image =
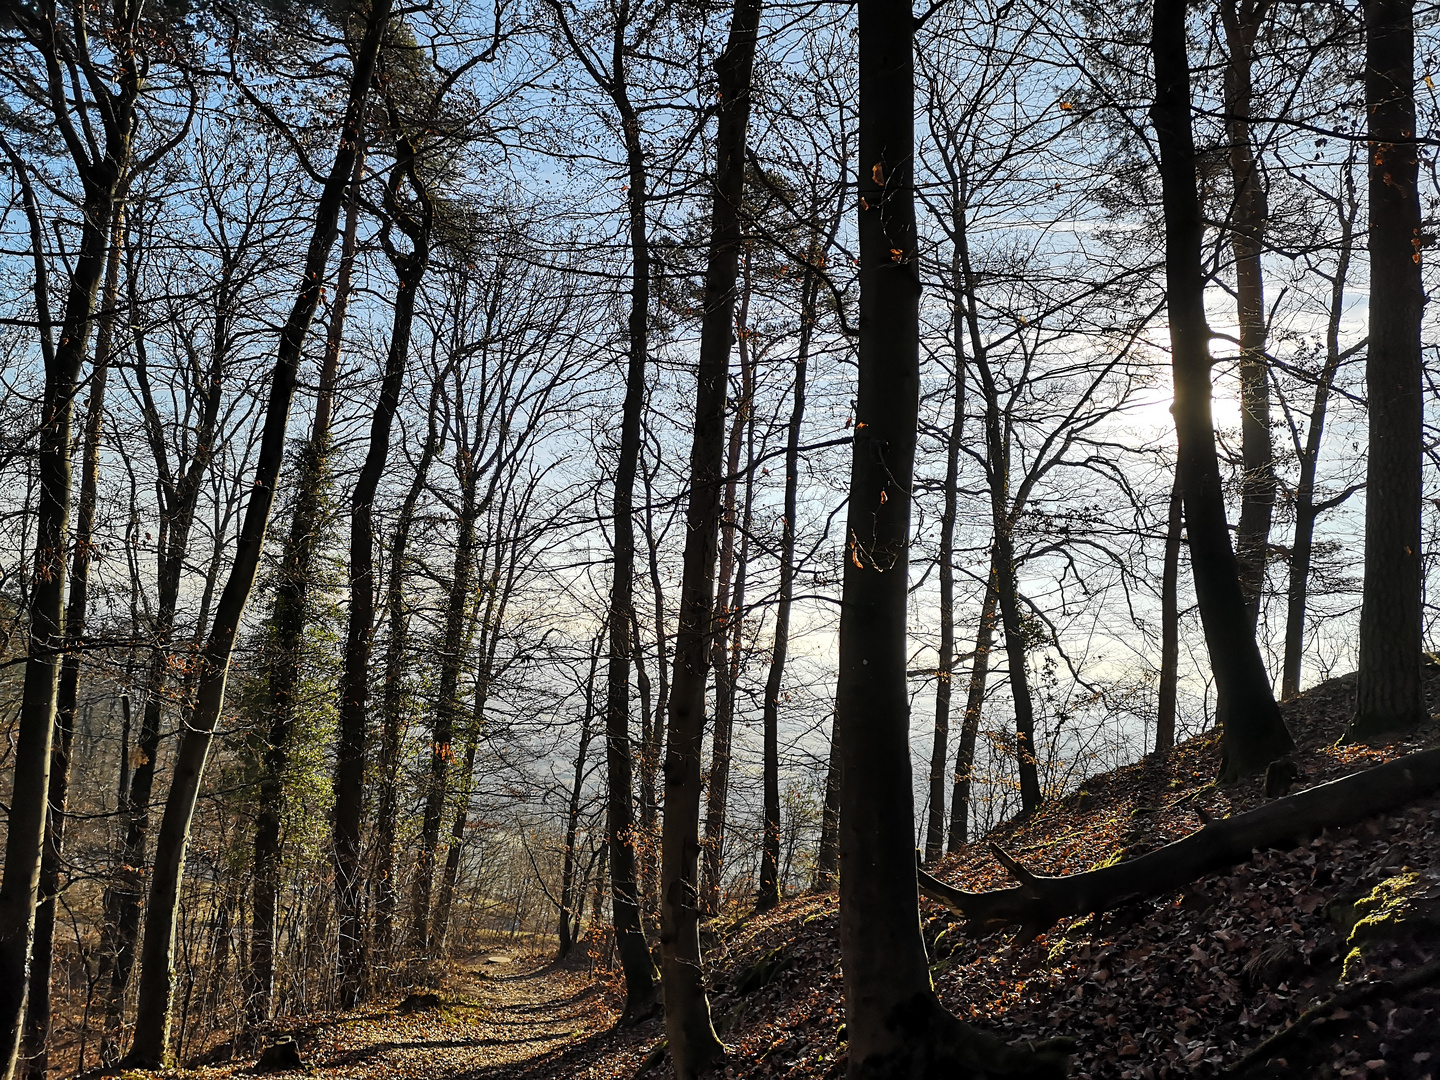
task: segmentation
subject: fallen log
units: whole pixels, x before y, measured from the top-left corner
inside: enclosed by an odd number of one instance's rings
[[[1176,889],[1199,878],[1248,861],[1255,850],[1294,847],[1307,843],[1326,829],[1345,826],[1403,806],[1440,789],[1440,748],[1412,754],[1278,799],[1241,814],[1211,821],[1189,836],[1134,859],[1074,875],[1048,876],[1032,873],[993,843],[989,849],[1020,884],[988,892],[971,892],[951,886],[918,868],[919,891],[980,929],[1019,924],[1022,938],[1034,937],[1064,917],[1101,911],[1131,900]]]

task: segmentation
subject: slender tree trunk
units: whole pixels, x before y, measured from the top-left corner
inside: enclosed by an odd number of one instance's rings
[[[1197,190],[1196,159],[1190,116],[1189,66],[1184,0],[1155,0],[1152,42],[1157,90],[1150,114],[1158,136],[1166,235],[1166,269],[1178,453],[1177,474],[1182,493],[1196,593],[1217,690],[1217,716],[1224,730],[1223,780],[1229,781],[1263,769],[1294,746],[1280,715],[1250,624],[1227,523],[1213,428],[1210,335],[1205,313],[1202,256],[1204,229]]]
[[[428,264],[431,217],[428,199],[421,188],[422,215],[411,232],[412,252],[393,259],[397,277],[397,291],[389,350],[370,429],[368,451],[350,498],[350,601],[340,693],[336,764],[333,844],[339,936],[339,971],[341,1004],[353,1007],[362,990],[364,962],[361,908],[360,851],[364,791],[367,708],[374,623],[374,502],[388,459],[390,441],[406,370],[417,292]],[[415,148],[411,141],[402,137],[398,144],[396,169],[413,171]],[[395,747],[385,746],[387,752],[398,753],[398,736]]]
[[[838,837],[841,781],[838,742],[832,720],[830,749],[826,773],[820,837],[811,892],[825,892],[833,888],[838,874],[839,860]]]
[[[111,101],[118,115],[112,120],[105,159],[93,164],[76,157],[86,187],[80,243],[70,278],[59,346],[45,349],[45,376],[37,459],[39,482],[33,576],[28,599],[29,634],[13,762],[13,780],[7,823],[4,870],[0,883],[0,1077],[11,1080],[17,1065],[40,878],[59,678],[65,647],[66,550],[72,485],[71,434],[75,394],[90,328],[96,292],[104,270],[114,201],[128,147],[136,89],[133,68],[125,69],[126,88]],[[56,106],[65,111],[54,22],[47,25],[52,94],[62,95]],[[48,310],[48,299],[37,298],[43,312]],[[44,261],[43,251],[34,252],[37,265]],[[133,22],[119,31],[133,34]],[[49,345],[47,324],[43,344]]]
[[[990,654],[993,646],[996,608],[999,594],[997,569],[992,558],[976,634],[975,646],[954,776],[948,846],[949,853],[956,852],[969,841],[970,810],[973,788],[974,756],[988,680]]]
[[[741,244],[740,206],[743,197],[752,72],[762,0],[735,0],[727,45],[716,62],[719,96],[710,238],[700,345],[682,578],[664,766],[665,811],[662,829],[661,962],[668,1050],[677,1080],[690,1080],[711,1069],[725,1051],[713,1027],[705,991],[700,938],[699,823],[705,695],[716,619],[714,609],[715,572],[726,444],[724,422]]]
[[[431,902],[442,821],[448,795],[450,765],[454,758],[453,745],[459,710],[458,688],[473,594],[471,582],[476,552],[476,462],[466,461],[464,448],[456,449],[462,460],[462,504],[457,529],[457,544],[447,602],[436,703],[432,718],[430,764],[411,894],[411,923],[408,946],[413,960],[426,960],[434,957]]]
[[[1169,501],[1162,578],[1161,613],[1162,651],[1158,690],[1157,717],[1154,753],[1166,754],[1175,746],[1179,641],[1178,612],[1178,586],[1180,553],[1183,537],[1183,498],[1177,475]]]
[[[735,625],[743,620],[740,616],[744,589],[736,588],[732,597],[732,580],[736,567],[735,537],[739,523],[737,502],[741,451],[747,421],[751,412],[750,371],[745,359],[744,337],[740,337],[742,390],[729,431],[723,510],[721,519],[715,611],[717,624],[712,643],[712,664],[715,674],[715,719],[712,732],[712,759],[708,776],[701,903],[710,914],[718,913],[721,901],[725,820],[728,796],[728,779],[734,716],[734,672],[730,644]],[[746,323],[747,294],[742,294],[737,325],[742,331]]]
[[[1315,483],[1330,391],[1342,357],[1339,340],[1349,268],[1353,253],[1353,234],[1358,202],[1351,198],[1348,213],[1340,203],[1340,253],[1334,274],[1326,341],[1326,360],[1316,384],[1303,447],[1296,446],[1300,469],[1295,498],[1296,519],[1289,569],[1286,634],[1282,674],[1282,700],[1289,700],[1300,693],[1305,641],[1305,623],[1308,600],[1308,580],[1313,554],[1314,525],[1322,507],[1315,502]],[[1347,190],[1353,197],[1353,184],[1347,184]]]
[[[849,1078],[884,1078],[981,1075],[1063,1075],[1063,1060],[1046,1071],[1035,1054],[1007,1049],[944,1011],[933,990],[919,921],[906,666],[910,505],[918,411],[919,282],[913,187],[913,16],[908,5],[859,0],[859,187],[860,301],[859,384],[845,543],[837,711],[842,776],[840,828],[840,937],[845,986]]]
[[[1040,805],[1043,797],[1039,781],[1034,729],[1033,697],[1031,693],[1013,543],[1010,532],[1010,514],[1003,512],[997,521],[994,545],[994,563],[998,602],[1004,627],[1008,674],[1015,716],[1017,769],[1019,778],[1022,814],[1032,814]],[[999,475],[1008,475],[1008,468],[1003,468]]]
[[[356,56],[338,148],[321,195],[296,301],[280,337],[255,474],[230,573],[215,612],[211,634],[200,656],[200,671],[195,712],[182,732],[173,767],[173,777],[158,835],[141,955],[142,969],[134,1041],[127,1063],[133,1067],[157,1067],[164,1063],[170,1043],[173,948],[186,845],[214,728],[223,706],[231,652],[257,572],[284,451],[286,429],[304,343],[320,297],[326,262],[338,231],[337,223],[359,144],[363,101],[372,76],[391,0],[375,0]]]
[[[628,204],[632,273],[632,296],[628,322],[629,354],[613,500],[613,551],[606,717],[608,820],[612,892],[612,913],[627,995],[621,1024],[633,1024],[651,1015],[657,1006],[656,973],[642,923],[636,877],[633,769],[629,730],[629,684],[632,661],[634,550],[633,492],[638,459],[648,350],[649,268],[646,173],[638,116],[622,94],[615,94],[621,115],[629,178]],[[617,62],[623,49],[616,45]]]
[[[556,961],[565,959],[572,950],[579,927],[581,913],[575,909],[578,901],[583,903],[583,885],[577,884],[576,877],[577,858],[575,848],[580,816],[582,793],[586,772],[586,762],[593,731],[594,711],[594,685],[598,669],[599,641],[592,653],[585,694],[585,707],[575,761],[574,777],[567,810],[562,872],[562,889],[558,930],[559,946]]]
[[[355,156],[333,306],[319,379],[311,435],[298,456],[295,503],[274,589],[274,603],[266,633],[266,729],[258,793],[252,867],[253,890],[250,965],[247,975],[247,1011],[251,1025],[268,1021],[273,1006],[276,914],[281,884],[281,829],[286,780],[297,713],[295,693],[301,679],[303,646],[316,547],[322,542],[324,500],[329,486],[330,420],[355,256],[360,181],[365,167],[363,147]]]
[[[474,765],[479,741],[479,726],[466,735],[465,748],[459,781],[456,785],[460,796],[452,826],[433,924],[433,953],[437,958],[443,956],[448,936],[454,899],[458,885],[471,797]],[[477,712],[483,711],[483,706],[477,706]]]
[[[1252,80],[1255,38],[1270,8],[1270,0],[1222,0],[1219,6],[1228,51],[1225,70],[1226,124],[1234,199],[1231,215],[1231,243],[1235,261],[1237,318],[1239,328],[1243,475],[1241,490],[1241,510],[1236,533],[1236,552],[1250,627],[1256,627],[1262,595],[1276,487],[1270,420],[1270,391],[1265,351],[1267,334],[1262,256],[1266,223],[1269,216],[1268,199],[1255,158],[1251,132]]]
[[[375,951],[378,964],[391,964],[395,950],[395,918],[399,896],[395,883],[395,845],[398,798],[398,768],[405,710],[405,666],[409,652],[409,628],[405,589],[409,542],[418,501],[426,486],[429,469],[439,449],[440,440],[437,428],[438,408],[448,368],[436,374],[429,402],[429,425],[425,443],[413,477],[399,510],[389,553],[390,568],[386,599],[387,644],[383,681],[381,752],[382,768],[376,815],[376,845],[378,856],[375,878]]]
[[[773,648],[763,701],[765,833],[757,910],[769,910],[780,902],[782,881],[777,874],[780,842],[780,817],[778,727],[780,698],[787,653],[794,575],[795,529],[798,502],[799,440],[804,417],[807,370],[818,288],[813,272],[807,270],[802,287],[801,328],[795,367],[792,409],[787,430],[785,487],[780,560],[780,575]],[[812,243],[811,259],[819,256]]]
[[[1364,590],[1360,623],[1356,710],[1345,739],[1362,741],[1426,720],[1419,668],[1422,647],[1421,474],[1423,451],[1423,384],[1421,324],[1425,300],[1421,270],[1422,247],[1414,77],[1414,0],[1370,0],[1366,6],[1366,112],[1368,117],[1370,250],[1369,341],[1366,368],[1369,414],[1369,451],[1367,468]]]
[[[938,554],[940,639],[938,651],[935,708],[935,731],[931,755],[929,815],[925,841],[925,861],[930,864],[941,857],[945,838],[946,810],[945,787],[954,656],[954,531],[957,511],[958,466],[964,414],[964,360],[961,342],[961,313],[956,310],[954,333],[955,392],[951,425],[946,444],[946,466]]]
[[[69,649],[62,661],[57,692],[56,723],[48,788],[48,815],[41,868],[24,1037],[27,1076],[44,1080],[49,1070],[48,1046],[51,1024],[51,986],[56,908],[60,890],[72,750],[77,710],[81,656],[79,648],[85,632],[88,610],[88,583],[92,552],[101,438],[105,414],[105,395],[118,305],[121,255],[125,240],[123,190],[116,194],[100,316],[91,374],[82,453],[82,472],[65,619],[65,633]]]

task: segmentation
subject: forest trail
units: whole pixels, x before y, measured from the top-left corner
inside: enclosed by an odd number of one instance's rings
[[[562,1075],[564,1058],[610,1030],[616,1014],[602,982],[581,966],[557,966],[548,960],[514,958],[506,954],[481,954],[457,968],[440,989],[440,1006],[406,1012],[393,1002],[338,1016],[329,1016],[306,1032],[296,1031],[307,1076],[320,1080],[372,1080],[377,1077],[433,1078],[439,1077],[487,1080],[515,1077],[539,1078]],[[235,1067],[203,1070],[209,1076]]]

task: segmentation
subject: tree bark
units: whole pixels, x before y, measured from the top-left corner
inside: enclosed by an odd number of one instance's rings
[[[1369,341],[1366,368],[1369,414],[1365,546],[1365,579],[1360,622],[1356,710],[1345,736],[1347,740],[1363,740],[1407,727],[1428,718],[1421,689],[1422,613],[1421,525],[1423,432],[1423,385],[1421,323],[1425,300],[1421,271],[1422,244],[1414,81],[1414,0],[1371,0],[1366,5],[1366,112],[1368,117],[1370,250]]]
[[[1202,250],[1204,231],[1197,189],[1196,160],[1190,114],[1189,64],[1184,0],[1155,0],[1151,41],[1157,89],[1150,113],[1158,137],[1166,234],[1166,270],[1178,454],[1177,474],[1182,493],[1196,594],[1216,685],[1217,716],[1225,734],[1222,780],[1231,781],[1264,768],[1295,745],[1281,718],[1250,624],[1227,524],[1213,428],[1210,335],[1205,313]]]
[[[141,955],[142,967],[134,1042],[126,1063],[131,1067],[158,1067],[166,1061],[170,1040],[173,946],[186,844],[211,739],[223,705],[231,653],[257,571],[284,453],[285,437],[303,346],[320,297],[327,258],[336,238],[338,218],[358,150],[363,101],[369,86],[392,0],[374,0],[355,60],[337,152],[323,189],[295,303],[280,336],[256,470],[230,574],[216,608],[210,636],[200,656],[200,669],[195,712],[182,734],[175,758],[173,777],[158,835]]]
[[[906,679],[907,579],[911,489],[918,414],[918,259],[913,199],[913,19],[909,5],[859,0],[859,234],[860,246],[859,381],[846,538],[837,709],[842,775],[840,833],[840,931],[849,1051],[847,1075],[853,1079],[971,1075],[1061,1076],[1064,1058],[1046,1046],[1039,1054],[1009,1049],[945,1012],[934,993],[919,925]]]
[[[735,0],[727,44],[717,61],[719,95],[711,226],[702,321],[682,577],[664,766],[665,810],[662,828],[661,925],[661,968],[669,1055],[677,1080],[690,1080],[709,1070],[725,1053],[709,1016],[699,935],[699,811],[702,781],[701,752],[712,636],[717,627],[714,609],[715,572],[725,449],[725,410],[741,241],[740,208],[743,197],[752,72],[762,0]]]
[[[953,854],[969,841],[970,808],[973,789],[974,756],[988,680],[990,652],[993,646],[996,607],[998,598],[997,572],[992,558],[977,630],[965,711],[957,754],[952,797],[948,851]]]

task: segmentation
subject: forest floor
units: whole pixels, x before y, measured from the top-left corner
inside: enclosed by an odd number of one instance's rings
[[[1438,1080],[1440,1067],[1440,803],[1440,794],[1352,826],[1327,831],[1306,847],[1256,853],[1246,865],[1101,914],[1066,919],[1028,943],[1006,932],[967,937],[946,910],[922,898],[921,915],[937,993],[956,1014],[1013,1042],[1063,1034],[1078,1040],[1073,1076],[1122,1080],[1263,1075],[1268,1079],[1354,1077]],[[530,957],[495,964],[480,956],[456,967],[440,989],[440,1007],[402,1015],[395,1001],[294,1028],[310,1076],[553,1080],[664,1077],[659,1018],[625,1030],[612,1028],[621,1002],[617,978],[579,956],[563,967]],[[725,1077],[839,1080],[845,1064],[836,896],[831,894],[797,896],[770,913],[711,923],[706,934],[712,1010],[728,1048]],[[1099,776],[1023,823],[1005,826],[932,868],[937,876],[972,891],[1011,884],[985,845],[995,842],[1037,873],[1071,873],[1154,849],[1199,829],[1203,819],[1238,813],[1265,801],[1262,780],[1217,788],[1218,736],[1212,732],[1183,743],[1164,760],[1148,760]],[[1328,681],[1285,706],[1302,789],[1440,743],[1440,722],[1384,746],[1336,746],[1353,700],[1353,676]],[[1259,1072],[1236,1071],[1245,1054],[1308,1012],[1311,1017]],[[234,1064],[185,1072],[214,1080],[241,1070]],[[1431,667],[1428,687],[1433,711],[1440,698],[1440,668]]]

